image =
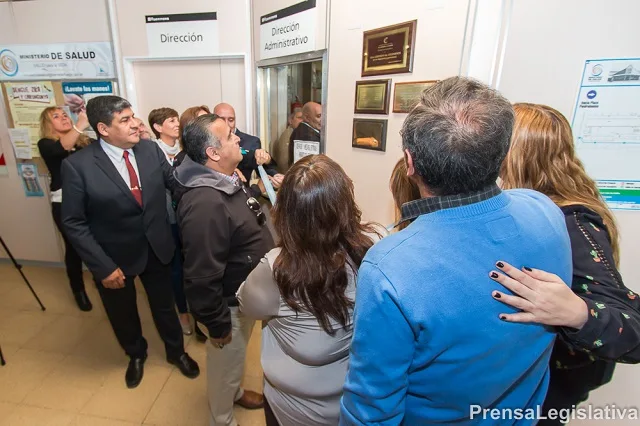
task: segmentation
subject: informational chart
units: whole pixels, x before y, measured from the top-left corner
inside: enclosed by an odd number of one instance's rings
[[[588,172],[597,182],[601,193],[611,208],[620,209],[640,210],[640,58],[633,59],[603,59],[586,61],[572,121],[572,125],[577,151]]]

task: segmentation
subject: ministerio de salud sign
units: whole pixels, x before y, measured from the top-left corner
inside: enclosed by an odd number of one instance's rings
[[[92,43],[75,43],[32,45],[16,45],[0,46],[0,81],[7,81],[16,80],[20,81],[39,80],[74,79],[97,79],[101,80],[115,78],[114,64],[111,43],[107,42],[94,42]]]
[[[219,35],[217,13],[213,12],[200,13],[171,14],[161,15],[149,15],[145,16],[148,47],[150,57],[192,57],[209,56],[219,53]]]
[[[260,17],[260,60],[308,52],[316,50],[317,12],[315,0],[308,0]]]

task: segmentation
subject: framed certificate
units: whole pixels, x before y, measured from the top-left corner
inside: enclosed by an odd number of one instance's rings
[[[389,102],[391,86],[391,79],[379,80],[357,81],[356,86],[354,113],[361,114],[388,114],[389,110]]]
[[[428,81],[404,82],[399,83],[395,83],[393,101],[393,113],[409,113],[420,100],[421,94],[424,89],[436,83],[438,80],[432,80]]]
[[[360,119],[356,118],[353,121],[352,147],[386,152],[387,119]]]
[[[370,76],[412,72],[417,20],[413,20],[399,24],[364,32],[363,41],[362,76]]]

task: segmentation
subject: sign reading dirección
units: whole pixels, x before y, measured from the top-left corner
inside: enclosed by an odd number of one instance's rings
[[[205,13],[194,13],[159,15],[145,15],[149,56],[154,57],[189,57],[208,56],[219,53],[219,36],[217,15],[215,11]]]
[[[308,0],[260,17],[260,59],[266,59],[308,52],[316,50],[317,12],[315,0]]]

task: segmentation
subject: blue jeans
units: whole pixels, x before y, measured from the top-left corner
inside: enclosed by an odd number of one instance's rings
[[[182,249],[179,232],[179,228],[177,224],[171,224],[172,233],[174,238],[176,249],[171,265],[171,278],[173,289],[176,306],[177,306],[179,313],[187,313],[188,310],[186,298],[184,290],[182,258]]]

